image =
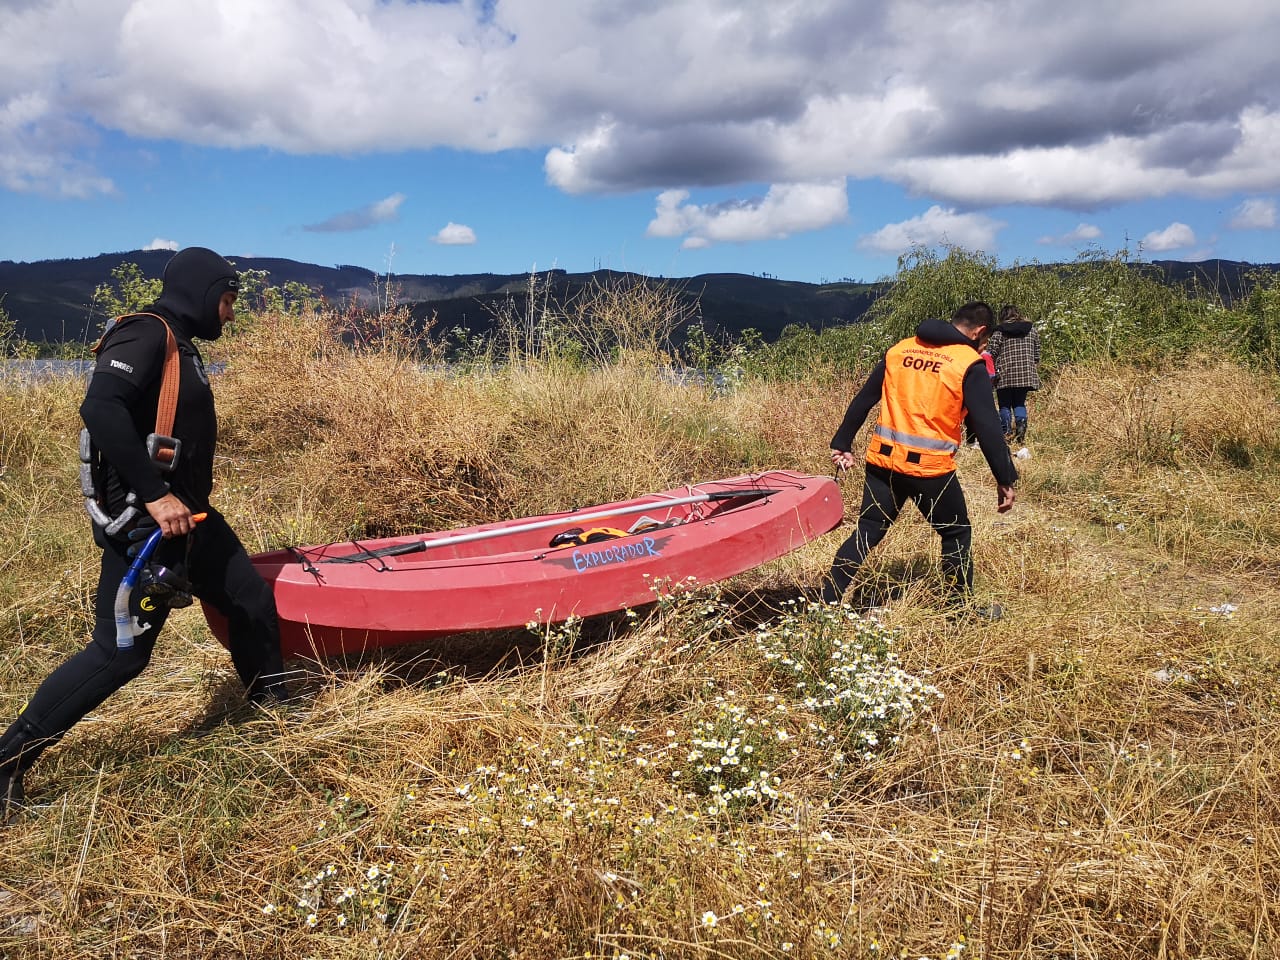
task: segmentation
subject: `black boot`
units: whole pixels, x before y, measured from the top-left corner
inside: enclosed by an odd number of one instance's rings
[[[258,674],[246,689],[246,699],[252,706],[272,708],[284,706],[296,701],[291,681],[294,671],[287,672],[282,670],[278,672]]]
[[[0,775],[0,825],[6,824],[25,808],[25,792],[21,773],[16,771],[11,774]]]
[[[42,736],[35,727],[20,717],[10,727],[0,739],[0,824],[6,824],[25,807],[25,793],[23,777],[38,756],[50,743],[49,738]]]
[[[1015,423],[1015,439],[1018,444],[1025,443],[1028,422],[1026,418],[1018,418]]]

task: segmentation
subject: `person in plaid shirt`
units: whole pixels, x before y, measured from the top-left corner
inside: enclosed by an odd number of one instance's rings
[[[1011,436],[1020,444],[1025,442],[1028,424],[1027,394],[1042,387],[1038,371],[1040,356],[1040,338],[1032,323],[1024,318],[1016,306],[1004,305],[1000,312],[998,325],[988,341],[988,350],[994,359],[996,367],[996,392],[1001,421],[1006,437]]]

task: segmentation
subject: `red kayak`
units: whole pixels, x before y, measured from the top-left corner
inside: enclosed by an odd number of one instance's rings
[[[320,657],[471,632],[517,628],[531,622],[550,623],[637,607],[655,600],[654,585],[695,579],[700,585],[720,581],[784,555],[840,525],[843,515],[842,491],[833,479],[777,470],[676,488],[626,501],[436,533],[278,550],[251,558],[275,591],[284,656]],[[227,644],[227,621],[206,605],[205,614],[216,637]]]

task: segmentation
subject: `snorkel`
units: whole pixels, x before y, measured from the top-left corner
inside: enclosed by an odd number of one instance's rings
[[[143,572],[156,548],[163,538],[163,532],[158,526],[147,538],[135,557],[117,589],[114,605],[117,649],[123,650],[133,648],[135,638],[142,630],[136,619],[130,614],[129,607],[131,596],[138,584]],[[192,516],[194,523],[200,523],[207,516],[204,512]]]

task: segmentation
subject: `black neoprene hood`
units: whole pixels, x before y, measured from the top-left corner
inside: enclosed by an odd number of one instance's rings
[[[168,310],[193,336],[206,340],[215,340],[221,335],[222,325],[219,316],[219,301],[224,293],[238,290],[238,275],[234,266],[222,256],[207,248],[191,247],[178,252],[170,259],[164,270],[162,292],[155,304]]]

